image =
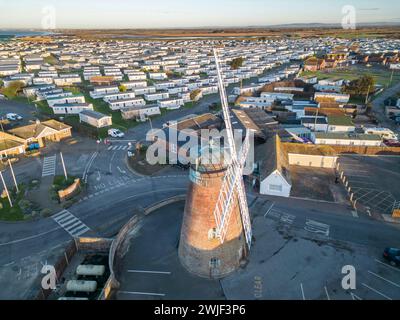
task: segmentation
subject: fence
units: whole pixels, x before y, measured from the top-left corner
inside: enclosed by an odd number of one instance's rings
[[[60,279],[65,271],[70,262],[74,256],[77,252],[94,253],[107,253],[109,252],[112,240],[103,238],[76,238],[70,242],[64,251],[64,253],[56,262],[54,266],[56,273],[56,279]],[[41,286],[40,282],[40,289],[35,298],[35,300],[46,300],[50,295],[54,291],[50,289],[44,290]],[[112,292],[109,289],[114,283],[110,275],[110,277],[106,283],[105,287],[100,295],[100,297],[106,296],[108,298],[107,292]]]

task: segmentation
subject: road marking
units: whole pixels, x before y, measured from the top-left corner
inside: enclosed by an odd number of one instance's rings
[[[392,266],[381,261],[377,259],[375,259],[375,261],[395,271],[400,272],[400,269],[398,269]]]
[[[380,295],[388,300],[392,300],[391,298],[375,289],[369,286],[364,283],[362,283],[363,286]]]
[[[112,149],[113,147],[114,146],[109,146],[107,149],[108,151]]]
[[[360,218],[359,217],[357,213],[357,211],[352,210],[351,213],[352,211],[352,216],[356,218]]]
[[[324,287],[327,298],[327,300],[331,300],[326,286]]]
[[[352,293],[350,293],[353,300],[360,300],[361,302],[362,298],[359,297],[355,294],[351,292]]]
[[[88,173],[90,169],[91,165],[92,167],[93,162],[98,155],[98,152],[94,152],[89,160],[86,165],[83,173],[82,178],[83,179],[85,183],[87,183]]]
[[[126,174],[126,171],[121,169],[118,165],[117,167],[118,171],[123,174]]]
[[[61,227],[73,237],[76,237],[90,230],[84,223],[67,210],[64,210],[52,217],[54,221],[58,223]],[[78,232],[77,233],[78,230],[82,230]]]
[[[264,215],[265,218],[273,207],[274,207],[275,203],[273,202],[270,207]]]
[[[43,177],[54,175],[55,175],[56,165],[56,155],[49,157],[45,157],[43,161],[42,176]]]
[[[302,299],[305,300],[306,300],[303,287],[302,283],[300,283],[300,286],[302,295]]]
[[[55,228],[45,232],[24,238],[19,239],[0,244],[0,247],[25,241],[40,237],[42,236],[50,233],[60,229],[60,227],[57,227]]]
[[[2,267],[6,267],[10,266],[16,262],[13,261],[11,262],[10,262],[1,266]]]
[[[400,285],[385,278],[371,271],[368,271],[368,273],[369,273],[376,277],[380,279],[397,287],[400,288]]]
[[[304,229],[309,232],[322,234],[328,237],[330,232],[330,226],[326,224],[321,223],[316,221],[307,219],[305,228]]]
[[[142,273],[159,274],[163,274],[170,275],[171,273],[172,272],[159,271],[155,271],[139,270],[129,270],[126,272],[131,273]]]
[[[155,293],[139,292],[122,291],[120,291],[118,292],[123,294],[140,295],[144,295],[161,296],[165,296],[165,294]]]

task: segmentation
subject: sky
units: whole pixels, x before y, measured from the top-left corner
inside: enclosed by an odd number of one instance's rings
[[[0,0],[0,28],[16,29],[29,28],[42,29],[95,28],[158,28],[236,26],[260,26],[297,23],[341,23],[343,16],[342,10],[343,6],[354,5],[357,23],[376,22],[383,22],[400,23],[400,0],[394,0],[228,0],[92,0]]]

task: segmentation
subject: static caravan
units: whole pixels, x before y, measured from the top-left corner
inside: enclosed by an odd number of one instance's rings
[[[107,127],[112,125],[112,117],[95,111],[90,110],[86,110],[79,113],[80,122],[83,122],[88,124],[97,128]]]
[[[144,97],[146,101],[156,101],[166,99],[170,98],[169,97],[169,93],[167,92],[155,92],[157,93],[144,94]]]
[[[146,104],[143,98],[130,98],[128,99],[124,99],[112,101],[109,102],[109,106],[111,110],[120,110],[121,108],[135,106],[142,106]]]

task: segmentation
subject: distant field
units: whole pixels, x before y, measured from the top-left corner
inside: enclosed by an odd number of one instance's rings
[[[184,38],[223,38],[227,37],[244,38],[274,38],[278,37],[295,38],[324,37],[329,36],[341,38],[380,38],[384,37],[389,38],[400,38],[400,27],[394,26],[392,27],[362,27],[356,30],[346,30],[339,28],[318,27],[276,28],[271,27],[265,28],[221,28],[199,29],[140,29],[118,30],[59,30],[63,33],[77,36],[88,39],[112,39],[142,40],[156,38]]]
[[[378,66],[369,67],[358,65],[352,66],[346,69],[325,70],[314,72],[307,71],[302,73],[302,76],[316,76],[320,79],[338,79],[353,80],[361,76],[366,75],[371,75],[375,80],[377,84],[384,86],[388,86],[391,78],[392,71]],[[396,83],[400,82],[400,71],[395,71],[393,75],[392,85]]]

